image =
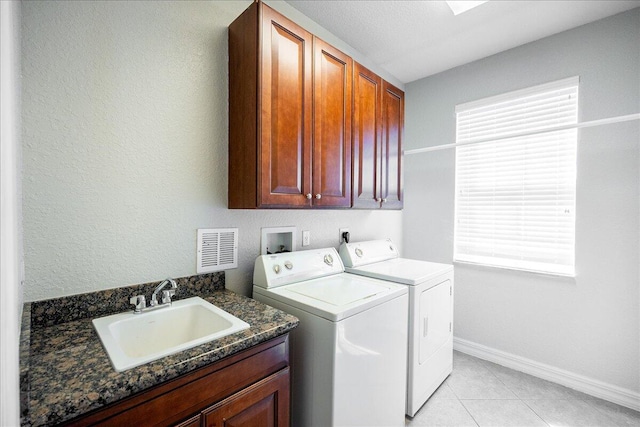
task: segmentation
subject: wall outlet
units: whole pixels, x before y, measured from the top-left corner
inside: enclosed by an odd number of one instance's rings
[[[349,228],[340,228],[339,231],[339,244],[342,244],[344,242],[343,233],[348,232],[349,232]]]
[[[302,246],[309,246],[310,244],[310,231],[306,230],[302,232]]]

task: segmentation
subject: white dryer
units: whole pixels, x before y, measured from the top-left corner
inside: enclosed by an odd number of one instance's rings
[[[260,256],[255,261],[253,298],[298,317],[301,323],[290,334],[292,384],[291,401],[293,426],[369,426],[404,426],[407,352],[406,351],[408,304],[407,286],[346,273],[337,251],[333,248],[322,249]]]
[[[351,243],[343,243],[339,250],[347,272],[407,285],[409,292],[409,313],[407,391],[406,414],[413,417],[421,407],[452,371],[453,359],[453,265],[400,258],[397,248],[390,239]]]

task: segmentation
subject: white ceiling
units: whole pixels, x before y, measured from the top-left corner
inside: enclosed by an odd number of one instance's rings
[[[609,16],[640,6],[640,0],[630,1],[563,1],[515,1],[493,0],[465,13],[455,16],[444,1],[362,0],[285,0],[291,5],[327,29],[404,83],[410,82],[451,68]]]

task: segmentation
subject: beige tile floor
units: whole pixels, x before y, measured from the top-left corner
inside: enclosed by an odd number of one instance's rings
[[[406,426],[468,426],[475,427],[494,426],[503,427],[548,426],[555,427],[566,426],[589,427],[630,426],[640,427],[640,413],[559,385],[458,352],[454,352],[454,365],[452,373],[420,410],[413,419],[406,417]]]

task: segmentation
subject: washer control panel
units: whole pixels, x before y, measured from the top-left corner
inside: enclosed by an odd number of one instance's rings
[[[254,285],[269,288],[275,287],[297,282],[344,272],[344,267],[340,257],[334,248],[328,248],[304,251],[300,251],[263,255],[259,256],[256,260],[254,267]]]

